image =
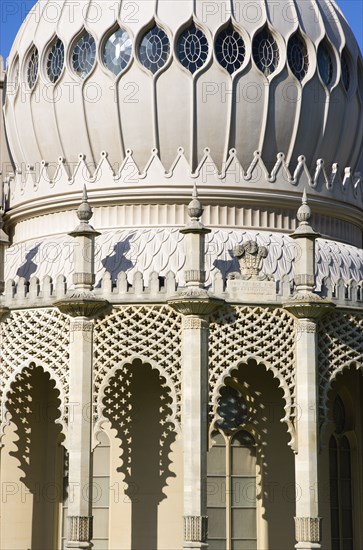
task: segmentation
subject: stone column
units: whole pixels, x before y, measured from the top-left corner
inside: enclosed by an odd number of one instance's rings
[[[188,315],[183,318],[182,341],[182,390],[183,400],[182,404],[183,416],[184,468],[184,544],[183,548],[206,548],[207,535],[206,490],[206,463],[208,444],[208,321],[203,315]]]
[[[90,495],[92,480],[91,476],[92,424],[92,372],[93,340],[93,321],[83,317],[76,317],[70,321],[70,346],[69,411],[68,438],[69,460],[69,494],[67,548],[92,548],[92,512]]]
[[[69,458],[69,490],[67,548],[83,549],[92,547],[92,429],[93,349],[93,338],[94,318],[108,307],[108,302],[96,298],[93,293],[93,285],[95,280],[94,265],[95,237],[100,234],[88,223],[92,216],[92,211],[89,205],[86,190],[84,190],[82,202],[77,212],[80,223],[70,235],[75,238],[74,255],[75,272],[73,276],[74,290],[70,296],[56,304],[59,309],[72,317],[70,324],[69,370],[69,416],[67,437]]]
[[[209,294],[204,288],[205,278],[205,235],[211,231],[205,228],[199,220],[203,211],[194,187],[193,198],[188,208],[190,223],[180,232],[186,236],[184,241],[186,257],[185,276],[186,285],[168,304],[183,315],[182,336],[182,422],[184,453],[184,549],[208,547],[207,541],[208,529],[206,481],[207,483],[208,416],[208,398],[209,394],[208,373],[208,337],[209,315],[224,303]]]
[[[0,204],[0,295],[3,294],[5,285],[4,275],[5,267],[5,257],[6,249],[9,245],[9,240],[6,234],[3,229],[3,216],[4,212],[1,208],[1,202]]]
[[[296,507],[295,527],[297,544],[296,548],[309,550],[315,548],[321,548],[320,542],[321,538],[321,519],[319,515],[318,472],[318,389],[317,385],[318,377],[316,320],[309,318],[302,318],[297,320],[296,359],[297,419],[297,453],[295,457]]]
[[[315,285],[315,240],[319,236],[308,223],[311,217],[311,210],[307,203],[306,191],[304,192],[302,204],[298,212],[297,217],[300,223],[292,237],[296,240],[297,250],[295,264],[295,275],[296,293],[285,306],[296,318],[296,373],[297,417],[296,421],[297,441],[295,460],[296,499],[295,524],[296,542],[295,548],[303,550],[321,549],[321,519],[319,515],[319,486],[318,471],[319,449],[319,427],[318,360],[317,321],[332,305],[329,301],[321,299],[314,291]]]

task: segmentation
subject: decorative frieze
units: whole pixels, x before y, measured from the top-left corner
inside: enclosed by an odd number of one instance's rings
[[[92,332],[93,328],[93,323],[92,321],[84,320],[72,320],[70,324],[70,332],[82,331],[83,332]]]
[[[321,518],[317,517],[295,517],[295,536],[297,542],[304,542],[319,543],[321,538]]]
[[[208,534],[208,516],[184,516],[184,540],[187,542],[206,542]]]
[[[67,518],[69,523],[68,542],[91,542],[93,535],[93,517],[87,516],[71,516]]]
[[[185,316],[187,317],[183,317],[182,326],[183,329],[208,329],[209,324],[207,320],[201,317],[193,316]]]
[[[296,326],[297,333],[304,333],[302,332],[309,333],[316,333],[317,329],[317,324],[313,321],[305,320],[301,320],[301,319],[297,321]]]

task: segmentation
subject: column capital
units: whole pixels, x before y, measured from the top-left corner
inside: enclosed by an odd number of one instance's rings
[[[295,517],[295,537],[298,543],[299,542],[320,543],[321,537],[321,522],[322,518],[318,517]]]
[[[74,317],[95,318],[111,306],[108,301],[97,297],[90,292],[82,292],[78,293],[76,292],[70,296],[70,297],[55,303],[55,306],[63,313]]]
[[[168,304],[180,314],[187,315],[207,316],[211,314],[226,302],[211,295],[210,295],[208,291],[204,289],[196,287],[187,287],[179,292],[168,301]]]
[[[298,292],[287,302],[283,304],[284,309],[288,310],[296,319],[304,319],[317,320],[333,309],[336,306],[330,300],[324,299],[314,292],[308,292],[300,293]]]

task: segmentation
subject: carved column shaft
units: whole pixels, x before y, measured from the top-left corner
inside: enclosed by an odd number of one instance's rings
[[[9,240],[6,234],[3,229],[3,216],[2,205],[0,202],[0,294],[4,293],[5,283],[4,277],[5,267],[5,259],[6,249],[9,245]]]
[[[183,391],[183,427],[184,449],[184,548],[204,548],[207,539],[206,496],[206,466],[208,431],[208,322],[201,316],[191,315],[184,318],[182,337],[182,369]]]
[[[211,231],[201,226],[202,225],[195,227],[192,225],[180,231],[185,234],[185,246],[186,252],[185,269],[184,274],[187,287],[202,288],[204,287],[205,279],[205,235]]]
[[[70,327],[70,356],[69,419],[68,438],[69,460],[69,493],[68,516],[68,533],[67,548],[91,548],[92,528],[91,485],[92,481],[91,470],[92,402],[92,366],[93,344],[93,322],[84,317],[78,317],[71,320]]]
[[[317,346],[316,321],[309,319],[298,319],[297,324],[296,359],[297,417],[297,445],[298,451],[295,457],[295,474],[297,490],[296,499],[296,548],[307,550],[321,548],[320,539],[319,505],[318,482],[318,389],[317,385],[318,375]],[[314,526],[314,529],[308,529],[307,526]]]

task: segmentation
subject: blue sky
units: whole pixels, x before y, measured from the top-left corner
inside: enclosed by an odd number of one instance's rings
[[[0,54],[6,58],[10,51],[11,45],[21,24],[27,13],[35,3],[35,0],[0,0]],[[341,8],[352,28],[356,36],[362,52],[363,50],[363,0],[337,0]]]

